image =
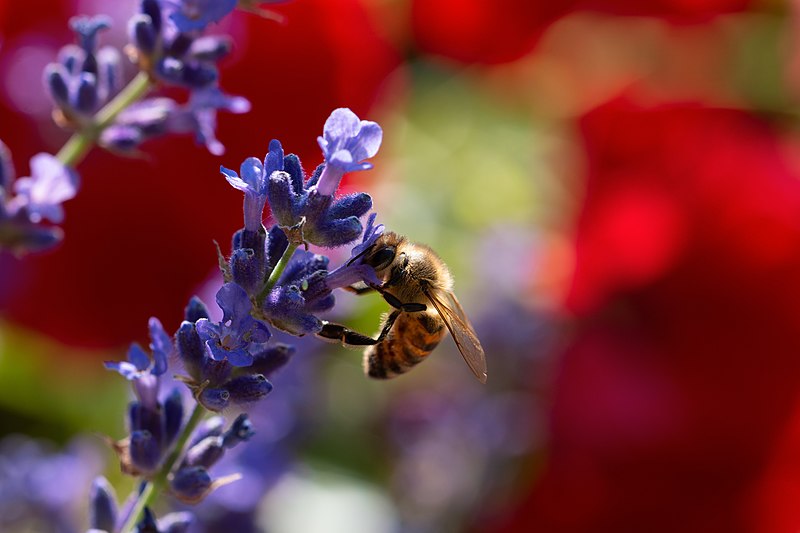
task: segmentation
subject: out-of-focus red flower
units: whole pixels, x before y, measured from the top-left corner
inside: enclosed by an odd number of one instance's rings
[[[231,189],[219,173],[220,164],[236,169],[246,156],[263,156],[271,138],[279,138],[288,152],[298,153],[310,171],[323,159],[315,142],[328,115],[335,107],[346,106],[365,118],[387,75],[399,65],[399,54],[379,33],[359,0],[298,0],[275,7],[288,19],[284,26],[248,13],[235,12],[228,26],[236,46],[232,58],[223,63],[222,86],[226,92],[246,96],[253,104],[251,113],[236,116],[221,114],[218,136],[228,149],[223,157],[213,157],[189,138],[162,139],[145,146],[146,159],[124,159],[96,150],[79,166],[83,185],[76,199],[66,203],[65,241],[56,251],[15,261],[3,257],[0,302],[5,317],[69,343],[97,346],[117,345],[145,335],[147,318],[155,314],[167,325],[177,325],[191,293],[210,274],[216,262],[213,238],[227,251],[231,234],[242,225],[241,194]],[[72,1],[4,2],[5,12],[0,21],[0,69],[9,68],[10,61],[3,57],[30,36],[58,32],[48,43],[55,48],[72,40],[66,25]],[[42,149],[56,151],[67,136],[52,140],[25,110],[16,109],[8,99],[0,98],[0,136],[10,146],[18,170],[23,176],[30,156]],[[40,73],[26,91],[42,91]],[[5,71],[2,76],[4,85],[16,83]]]
[[[576,11],[593,11],[615,15],[656,17],[679,23],[693,23],[707,21],[718,15],[743,11],[752,6],[753,0],[564,0],[543,1],[523,0],[413,0],[411,12],[411,28],[415,46],[424,53],[443,57],[463,63],[499,64],[521,58],[533,49],[549,26],[562,17]]]
[[[501,63],[520,58],[532,49],[545,29],[553,22],[571,9],[576,0],[537,1],[523,0],[414,0],[412,7],[412,28],[417,47],[426,53],[432,54],[467,63]]]
[[[561,357],[552,412],[551,443],[544,471],[503,532],[682,532],[796,531],[800,527],[800,447],[783,449],[783,464],[773,456],[779,437],[798,443],[797,431],[786,430],[800,393],[800,182],[783,158],[776,135],[769,125],[742,111],[711,109],[685,104],[646,109],[621,100],[592,111],[580,121],[588,156],[586,198],[577,224],[575,273],[566,306],[577,318],[577,330]],[[776,511],[767,495],[791,488]]]
[[[720,14],[740,12],[746,10],[753,4],[753,0],[649,0],[645,1],[635,0],[581,0],[580,8],[617,15],[640,16],[651,16],[660,17],[675,21],[688,22],[698,22],[708,20]]]

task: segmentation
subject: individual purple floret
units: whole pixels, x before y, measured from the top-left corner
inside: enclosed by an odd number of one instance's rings
[[[275,172],[270,176],[268,186],[268,201],[274,217],[281,226],[288,227],[300,227],[304,241],[321,246],[334,247],[350,243],[359,237],[363,229],[359,219],[372,208],[372,198],[364,193],[349,194],[338,198],[333,197],[344,172],[372,168],[371,164],[363,160],[376,154],[380,145],[382,133],[380,128],[375,122],[361,121],[351,110],[342,108],[334,111],[325,123],[324,137],[318,138],[327,162],[318,167],[308,180],[296,156],[285,162],[284,172]]]
[[[374,166],[365,160],[375,156],[381,144],[382,138],[382,130],[376,122],[361,120],[350,109],[340,108],[333,111],[325,123],[322,136],[317,138],[319,145],[323,152],[326,162],[325,166],[316,188],[321,195],[334,195],[344,173],[370,169]]]
[[[18,178],[14,183],[14,188],[17,196],[11,203],[14,209],[25,212],[31,222],[37,223],[45,219],[55,223],[62,223],[64,216],[61,203],[74,197],[78,188],[78,175],[68,167],[64,166],[56,157],[46,153],[40,153],[33,156],[30,162],[31,170],[31,176]]]
[[[262,229],[262,220],[264,207],[267,199],[267,182],[272,173],[284,170],[284,154],[280,141],[272,140],[269,146],[269,151],[265,157],[263,163],[258,159],[253,157],[248,158],[241,164],[239,175],[234,171],[221,166],[220,171],[226,178],[230,185],[244,193],[244,224],[247,231],[256,232]]]
[[[62,221],[64,216],[61,203],[73,197],[77,191],[78,177],[74,171],[49,154],[41,153],[34,156],[30,161],[31,176],[14,179],[14,170],[8,150],[0,141],[0,248],[20,253],[42,250],[58,243],[63,238],[60,228],[40,224],[44,219],[57,223]],[[16,196],[11,196],[12,189],[16,192]]]
[[[212,359],[216,361],[227,361],[234,366],[250,366],[253,361],[253,353],[262,350],[269,339],[270,334],[265,325],[251,316],[252,305],[246,292],[240,287],[234,283],[229,283],[222,286],[216,296],[216,300],[223,312],[223,318],[219,324],[215,324],[206,319],[199,319],[196,324],[197,332],[204,343]]]
[[[100,137],[100,144],[108,148],[122,152],[133,152],[145,141],[170,134],[193,134],[199,144],[204,144],[212,154],[217,155],[224,153],[224,147],[215,137],[217,111],[222,110],[237,114],[246,113],[250,108],[250,102],[242,97],[226,95],[215,85],[193,91],[187,104],[181,105],[171,99],[162,97],[153,98],[134,104],[118,115],[113,125],[104,130]]]
[[[56,120],[62,125],[74,128],[85,126],[89,123],[93,114],[119,90],[121,83],[121,58],[119,52],[111,46],[98,49],[98,33],[110,27],[110,19],[103,15],[94,17],[76,17],[70,20],[70,26],[76,34],[78,45],[69,45],[62,48],[57,62],[48,64],[44,72],[44,81],[46,89],[57,108]]]
[[[237,0],[161,0],[170,19],[181,32],[189,32],[203,30],[211,23],[218,22],[232,11],[237,6]]]

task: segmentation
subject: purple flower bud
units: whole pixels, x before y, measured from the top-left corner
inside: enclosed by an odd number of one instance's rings
[[[46,90],[49,95],[57,106],[64,108],[69,106],[69,89],[66,80],[68,75],[65,67],[55,63],[51,63],[46,66],[44,70],[44,81]]]
[[[221,411],[227,407],[230,401],[230,394],[228,390],[219,388],[204,388],[198,397],[198,401],[207,409],[211,411],[217,412]]]
[[[229,38],[221,36],[206,36],[195,39],[192,43],[188,51],[189,56],[197,60],[207,62],[216,62],[228,55],[232,48],[232,44]]]
[[[97,106],[98,102],[98,92],[96,75],[83,71],[80,75],[74,99],[73,106],[79,111],[85,114],[91,114]]]
[[[255,373],[262,374],[268,378],[287,363],[295,351],[295,347],[287,344],[278,343],[270,346],[254,355],[253,365],[249,368]]]
[[[273,269],[282,256],[284,252],[288,247],[288,239],[284,231],[275,225],[270,228],[267,243],[267,255],[266,262],[270,270]]]
[[[194,322],[184,321],[181,324],[176,334],[176,343],[179,356],[182,363],[189,375],[196,379],[199,379],[205,355],[205,346],[197,333]]]
[[[279,171],[272,173],[269,177],[267,185],[267,196],[273,216],[278,223],[284,226],[291,226],[295,224],[299,221],[299,213],[295,213],[294,206],[299,204],[298,194],[293,189],[291,183],[291,176],[285,172]]]
[[[58,53],[58,63],[62,65],[66,69],[66,73],[70,75],[77,75],[80,71],[85,59],[86,53],[83,49],[76,45],[69,44],[62,47]]]
[[[243,404],[255,402],[268,394],[273,388],[272,384],[262,374],[250,374],[231,379],[225,386],[230,394],[230,401],[236,404]]]
[[[141,4],[141,12],[149,17],[156,32],[160,32],[162,27],[162,23],[161,8],[158,0],[143,0]]]
[[[89,522],[91,528],[111,532],[115,530],[117,514],[117,504],[114,491],[107,479],[101,476],[96,478],[93,482],[90,493]]]
[[[230,429],[223,435],[223,446],[229,449],[241,442],[248,441],[255,433],[251,422],[246,414],[240,414],[235,420]]]
[[[372,207],[372,200],[369,194],[363,193],[354,193],[336,199],[331,206],[328,215],[337,219],[345,219],[351,217],[359,218],[368,212]]]
[[[153,439],[155,443],[159,446],[161,445],[163,430],[163,423],[158,406],[154,409],[150,409],[140,402],[135,401],[130,403],[128,407],[129,413],[129,420],[131,432],[140,431],[146,431]]]
[[[145,372],[135,377],[132,382],[135,394],[141,403],[148,409],[154,411],[158,408],[158,402],[159,382],[158,377],[150,373]]]
[[[155,516],[149,508],[145,507],[142,518],[138,524],[136,525],[137,529],[137,533],[160,533],[158,525]]]
[[[164,446],[169,446],[177,436],[182,426],[183,418],[183,402],[182,395],[176,387],[165,400],[163,409],[164,427]]]
[[[132,17],[128,23],[129,38],[135,47],[142,53],[149,56],[155,51],[158,40],[158,31],[150,17],[143,14],[137,14]]]
[[[174,513],[170,513],[158,520],[159,533],[185,533],[188,531],[193,519],[193,515],[188,512],[176,512]]]
[[[103,146],[113,150],[124,152],[130,152],[134,150],[145,140],[141,130],[132,126],[114,125],[107,128],[101,133],[100,142]]]
[[[153,366],[152,373],[155,375],[161,375],[166,372],[168,363],[167,362],[174,350],[172,339],[165,331],[160,321],[156,317],[151,317],[148,323],[150,339],[151,339],[150,348],[153,354]]]
[[[209,318],[209,313],[207,307],[198,296],[192,296],[184,311],[185,320],[193,323],[202,318]]]
[[[193,466],[179,469],[175,474],[171,482],[171,488],[176,497],[185,502],[190,503],[195,503],[200,501],[211,490],[212,484],[211,478],[206,469],[201,466]]]
[[[154,472],[159,463],[161,456],[161,451],[160,447],[149,431],[132,431],[130,438],[130,457],[133,464],[138,470],[147,473]]]
[[[219,436],[209,436],[193,446],[187,452],[183,464],[185,466],[201,466],[206,468],[210,468],[214,464],[224,455],[223,437]]]
[[[0,189],[8,192],[15,177],[15,173],[10,151],[6,145],[0,140]]]
[[[255,294],[259,290],[263,280],[263,272],[260,268],[259,262],[253,250],[248,248],[241,248],[234,251],[230,258],[230,267],[234,282],[245,290],[249,294]]]
[[[99,66],[98,79],[98,93],[101,101],[106,101],[121,88],[122,79],[122,73],[121,58],[119,53],[114,47],[104,47],[98,52],[97,57]]]

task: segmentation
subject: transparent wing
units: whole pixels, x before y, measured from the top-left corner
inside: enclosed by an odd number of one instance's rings
[[[466,314],[454,294],[447,291],[428,291],[424,292],[444,321],[460,352],[472,372],[481,383],[485,383],[487,379],[487,369],[484,351]]]

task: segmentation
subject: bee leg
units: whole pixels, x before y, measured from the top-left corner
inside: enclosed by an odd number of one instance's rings
[[[345,344],[355,346],[366,346],[378,344],[383,341],[388,334],[397,318],[401,312],[400,310],[394,310],[388,317],[377,340],[357,332],[349,329],[342,325],[328,322],[323,322],[323,327],[316,335],[325,339],[337,340]]]
[[[356,346],[365,346],[377,344],[379,342],[370,337],[349,329],[342,325],[328,322],[323,322],[322,329],[316,335],[321,338],[339,341],[344,344]]]
[[[425,304],[417,303],[403,303],[397,298],[391,294],[378,288],[376,288],[387,302],[393,307],[398,310],[411,313],[424,311],[428,308]]]

